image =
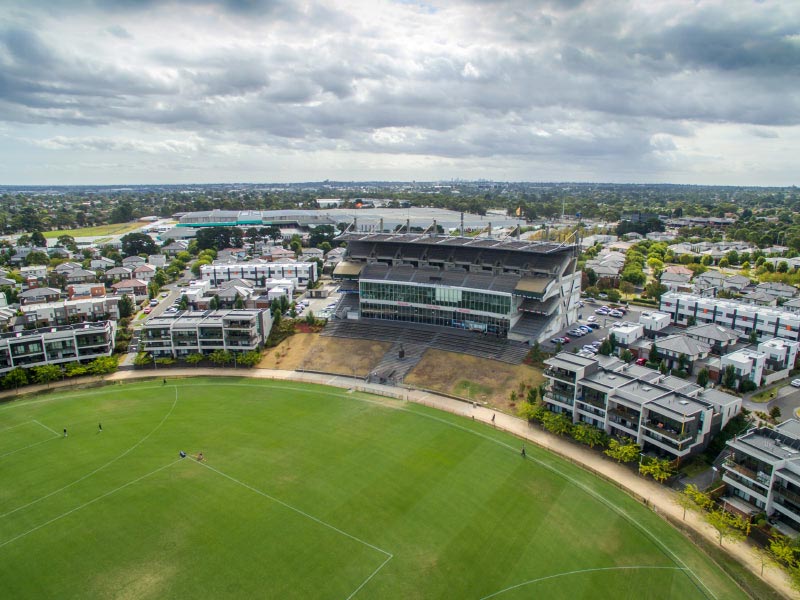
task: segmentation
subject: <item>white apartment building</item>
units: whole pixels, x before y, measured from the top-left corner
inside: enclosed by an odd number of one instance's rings
[[[740,412],[742,403],[740,398],[714,390],[705,390],[692,382],[637,365],[630,365],[612,357],[589,358],[571,353],[563,352],[545,361],[549,368],[544,372],[549,381],[543,401],[548,410],[569,416],[574,423],[584,422],[604,430],[611,436],[632,438],[647,452],[674,459],[681,459],[700,452],[731,418]]]
[[[654,311],[644,311],[640,313],[639,322],[643,327],[646,334],[655,334],[663,330],[671,324],[671,316],[666,313]]]
[[[272,317],[269,310],[259,309],[240,309],[235,310],[195,311],[182,312],[171,315],[163,315],[149,320],[144,324],[141,337],[142,349],[156,357],[171,357],[178,358],[197,353],[209,354],[217,350],[236,352],[247,352],[261,348],[266,340],[272,327]]]
[[[643,325],[637,323],[621,322],[621,323],[613,325],[609,328],[609,337],[612,333],[619,345],[626,348],[632,345],[636,341],[643,337],[644,333],[644,329]]]
[[[212,282],[212,286],[216,287],[219,283],[237,278],[253,282],[256,287],[263,287],[261,283],[271,279],[289,279],[296,288],[303,289],[317,281],[317,262],[292,262],[262,263],[248,262],[241,263],[206,265],[201,268],[201,278]]]
[[[766,367],[774,371],[779,371],[794,368],[795,363],[800,346],[800,342],[777,338],[763,342],[758,345],[758,351],[766,354]]]
[[[749,516],[764,512],[777,520],[776,526],[783,534],[796,535],[800,529],[800,421],[789,419],[773,428],[762,427],[750,431],[727,442],[730,453],[723,465],[723,480],[727,486],[728,495],[722,499],[728,507]]]
[[[720,364],[722,374],[729,365],[733,365],[738,383],[746,379],[754,382],[756,386],[760,386],[766,362],[767,354],[763,352],[755,351],[748,349],[744,349],[722,356]]]
[[[680,325],[687,325],[692,317],[697,324],[716,323],[746,336],[755,330],[758,341],[775,338],[780,338],[798,342],[800,338],[800,314],[769,307],[765,307],[743,303],[732,300],[721,300],[717,298],[678,293],[667,293],[661,296],[660,311],[670,314],[673,323]]]
[[[83,322],[93,322],[109,320],[116,321],[120,318],[118,309],[119,297],[98,297],[28,305],[22,305],[20,308],[27,324],[35,327],[68,325]]]
[[[114,349],[116,325],[113,321],[100,322],[44,328],[0,334],[0,375],[19,367],[30,368],[50,364],[58,364],[77,361],[88,361],[103,356],[110,356]]]

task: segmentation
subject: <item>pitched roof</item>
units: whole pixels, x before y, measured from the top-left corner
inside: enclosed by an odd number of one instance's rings
[[[722,326],[712,323],[708,323],[687,328],[685,331],[686,335],[722,342],[727,342],[733,340],[738,340],[738,335],[733,331]]]
[[[686,335],[676,334],[657,340],[654,344],[659,351],[667,351],[679,354],[685,354],[688,356],[696,356],[702,354],[706,354],[710,352],[711,348],[708,344],[689,337]]]

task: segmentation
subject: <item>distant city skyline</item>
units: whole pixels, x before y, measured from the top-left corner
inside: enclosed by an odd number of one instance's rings
[[[0,185],[101,185],[247,182],[492,180],[783,186],[797,184],[800,149],[800,2],[697,1],[457,0],[447,1],[325,0],[302,3],[289,0],[60,1],[4,2],[0,21]]]

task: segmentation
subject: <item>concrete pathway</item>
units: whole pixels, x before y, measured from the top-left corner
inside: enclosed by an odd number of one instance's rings
[[[644,502],[655,512],[679,521],[683,519],[683,510],[675,502],[676,494],[673,490],[637,475],[629,469],[605,458],[599,453],[544,431],[516,417],[485,407],[423,391],[370,383],[344,376],[265,369],[247,369],[167,368],[155,370],[135,370],[119,371],[106,378],[107,381],[120,381],[148,378],[182,378],[206,376],[247,377],[253,378],[304,382],[362,391],[395,398],[400,398],[486,423],[545,449],[582,466],[622,488]],[[748,544],[726,541],[722,549],[760,576],[761,566]],[[779,568],[767,567],[762,578],[787,598],[797,598],[797,593],[792,590],[788,576]],[[718,544],[718,533],[694,511],[687,511],[685,523],[713,544]],[[24,387],[25,394],[41,391],[45,386]],[[68,380],[51,386],[73,385],[78,382]],[[0,396],[14,395],[13,391]]]

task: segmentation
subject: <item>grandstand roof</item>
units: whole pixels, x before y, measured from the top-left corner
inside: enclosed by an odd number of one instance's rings
[[[350,242],[354,241],[369,242],[389,242],[407,244],[419,244],[429,246],[470,247],[498,250],[522,252],[536,254],[546,254],[568,252],[575,250],[575,245],[552,242],[541,242],[453,236],[417,234],[380,234],[358,233],[346,233],[335,239]]]

